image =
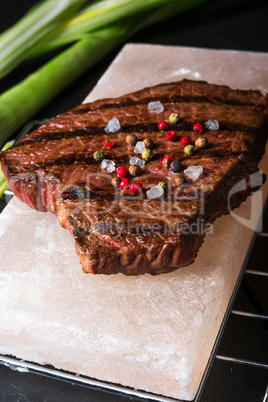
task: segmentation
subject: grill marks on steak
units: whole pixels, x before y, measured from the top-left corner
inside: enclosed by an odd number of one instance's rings
[[[98,128],[94,127],[85,127],[85,130],[64,131],[60,131],[55,133],[54,131],[45,133],[40,138],[39,133],[37,136],[14,145],[14,147],[19,147],[24,146],[30,144],[35,144],[39,142],[43,143],[49,141],[53,141],[60,140],[60,141],[64,138],[69,139],[76,138],[85,136],[86,137],[97,135],[106,134],[103,127]],[[142,124],[139,123],[134,125],[125,125],[121,126],[121,132],[128,133],[145,133],[150,134],[155,132],[160,131],[156,123]],[[247,125],[233,123],[222,121],[221,124],[221,129],[228,131],[239,131],[243,132],[247,131],[252,132],[255,130],[255,127],[245,126]],[[189,121],[183,121],[182,118],[178,125],[177,130],[181,132],[188,132],[192,131],[192,123]],[[198,120],[204,125],[205,121]]]
[[[106,99],[82,105],[43,125],[11,149],[0,154],[3,169],[15,194],[31,206],[40,210],[49,210],[56,214],[60,223],[72,233],[75,239],[76,248],[85,272],[139,274],[148,272],[154,274],[170,271],[189,264],[194,260],[205,235],[204,227],[196,233],[182,232],[181,226],[190,227],[202,219],[204,223],[213,222],[216,217],[228,212],[228,201],[234,209],[251,193],[251,187],[247,186],[228,200],[228,191],[237,183],[244,178],[257,171],[256,163],[263,152],[267,136],[267,97],[263,97],[258,91],[240,91],[203,82],[184,80],[178,83],[162,84],[113,99]],[[114,174],[101,174],[100,165],[92,159],[93,152],[102,148],[107,159],[113,160],[118,165],[129,166],[129,158],[134,155],[132,146],[126,146],[125,138],[128,132],[134,132],[140,141],[149,136],[155,144],[154,158],[146,164],[144,172],[138,179],[146,190],[164,180],[171,184],[163,200],[150,200],[144,196],[134,196],[127,191],[114,192],[110,182]],[[201,135],[192,131],[192,124],[197,121],[204,122],[209,119],[217,119],[220,123],[220,130],[205,133],[210,146],[190,157],[185,154],[179,142],[171,143],[166,141],[165,133],[159,131],[157,124],[161,120],[167,119],[171,112],[176,112],[182,117],[175,129],[179,137],[187,134],[193,141]],[[183,187],[175,188],[173,175],[161,165],[161,160],[166,153],[181,161],[184,170],[191,165],[202,165],[204,174],[195,182],[189,180]],[[108,135],[116,143],[114,148],[105,148],[103,142],[106,135],[104,129],[111,117],[118,117],[122,128],[121,132]],[[148,102],[159,99],[165,108],[164,113],[154,114],[148,111]]]

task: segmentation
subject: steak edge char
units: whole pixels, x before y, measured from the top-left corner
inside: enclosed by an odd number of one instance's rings
[[[184,80],[176,83],[162,84],[119,97],[100,100],[79,106],[44,124],[10,149],[0,153],[1,166],[11,188],[16,196],[33,208],[54,213],[62,226],[68,229],[74,237],[76,249],[85,273],[108,274],[121,272],[127,275],[148,273],[157,274],[171,271],[194,262],[207,230],[217,217],[228,213],[261,186],[264,179],[256,166],[264,152],[267,136],[268,98],[257,91],[233,90],[226,86],[220,86],[200,81]],[[114,160],[116,167],[123,165],[128,169],[130,156],[142,157],[134,152],[134,147],[126,144],[126,136],[130,133],[135,133],[139,141],[149,138],[154,142],[153,158],[145,163],[145,168],[139,177],[128,176],[132,182],[137,181],[144,187],[141,193],[133,194],[127,189],[118,191],[110,184],[117,172],[107,173],[101,172],[100,164],[94,160],[93,153],[97,150],[103,150],[106,159]],[[175,175],[160,162],[166,153],[182,163],[181,175],[191,165],[202,166],[203,172],[195,182],[185,175],[186,181],[179,187],[175,184]],[[191,156],[185,154],[179,139],[187,134],[193,142],[201,135],[208,138],[208,148],[198,150]],[[178,113],[180,120],[174,125],[169,125],[169,129],[177,132],[177,140],[173,142],[167,141],[166,132],[158,129],[158,122],[168,119],[170,113]],[[193,124],[211,119],[219,120],[220,129],[213,131],[206,129],[200,134],[193,130]],[[163,196],[158,199],[148,199],[146,191],[163,180],[169,185]],[[119,120],[121,128],[117,133],[105,134],[105,127],[114,116]],[[165,108],[162,113],[151,113],[147,105],[153,101],[160,101]],[[116,144],[111,148],[104,147],[105,137]]]

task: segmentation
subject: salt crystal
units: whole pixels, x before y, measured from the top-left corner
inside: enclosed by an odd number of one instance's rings
[[[203,167],[201,166],[189,166],[185,171],[184,169],[184,174],[190,178],[190,179],[194,181],[197,180],[202,173],[203,171]]]
[[[104,159],[101,163],[101,168],[102,172],[106,172],[110,173],[114,171],[115,169],[115,164],[112,160]]]
[[[149,102],[148,106],[148,110],[152,113],[160,113],[164,111],[164,107],[160,101],[152,101],[154,102]]]
[[[205,122],[205,127],[209,129],[210,130],[218,130],[219,128],[219,122],[216,120],[212,119]]]
[[[142,168],[143,168],[145,164],[145,160],[139,158],[135,156],[133,157],[131,157],[129,161],[130,165],[138,165]]]
[[[160,197],[164,194],[164,190],[162,186],[157,185],[157,186],[150,187],[152,188],[146,192],[147,197],[150,199],[152,199]]]
[[[142,142],[144,141],[138,141],[135,146],[134,151],[134,153],[142,153],[146,148],[144,143]]]
[[[121,126],[119,120],[115,117],[111,119],[108,123],[104,130],[105,130],[106,133],[115,133],[121,129]]]

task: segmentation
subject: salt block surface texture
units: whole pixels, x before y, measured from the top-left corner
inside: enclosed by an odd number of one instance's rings
[[[121,274],[110,276],[99,276],[87,275],[82,272],[70,233],[59,226],[56,217],[49,213],[42,213],[32,210],[14,197],[0,216],[0,353],[14,355],[21,359],[43,364],[48,363],[56,367],[105,381],[124,385],[157,394],[182,400],[194,399],[239,275],[268,191],[267,184],[231,215],[218,219],[207,236],[195,262],[190,266],[171,273],[153,277],[149,275],[128,277]],[[97,98],[115,96],[158,83],[178,80],[182,78],[202,79],[239,88],[255,88],[267,92],[267,55],[254,53],[130,44],[124,47],[87,99],[91,101]],[[268,173],[267,151],[261,163],[262,169]]]

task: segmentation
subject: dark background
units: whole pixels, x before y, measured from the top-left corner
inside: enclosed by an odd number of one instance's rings
[[[221,49],[227,49],[268,52],[268,32],[267,28],[268,10],[268,0],[219,0],[215,0],[205,5],[139,32],[131,38],[129,42],[188,46]],[[32,374],[18,373],[0,365],[0,401],[6,402],[15,401],[61,401],[126,402],[135,399],[129,397],[114,395],[95,389],[94,390]],[[262,402],[267,382],[268,372],[260,367],[251,367],[215,359],[201,399],[202,402]],[[53,117],[79,104],[95,85],[121,48],[119,47],[83,75],[35,115],[32,119],[41,119]],[[236,319],[232,315],[225,330],[228,335],[224,337],[219,349],[222,355],[227,347],[230,351],[235,342],[240,345],[241,355],[247,357],[252,351],[252,341],[261,355],[267,353],[267,344],[263,340],[263,321],[251,321],[231,323]],[[31,0],[0,0],[0,31],[4,31],[18,20],[33,5],[38,2]],[[42,57],[32,61],[24,63],[13,72],[0,81],[0,93],[18,82],[45,62],[48,57]],[[258,257],[263,252],[260,264],[267,261],[267,241],[258,251]],[[240,337],[243,333],[247,333],[246,344],[240,343]],[[236,303],[244,300],[242,294]],[[255,286],[260,290],[261,282]]]

